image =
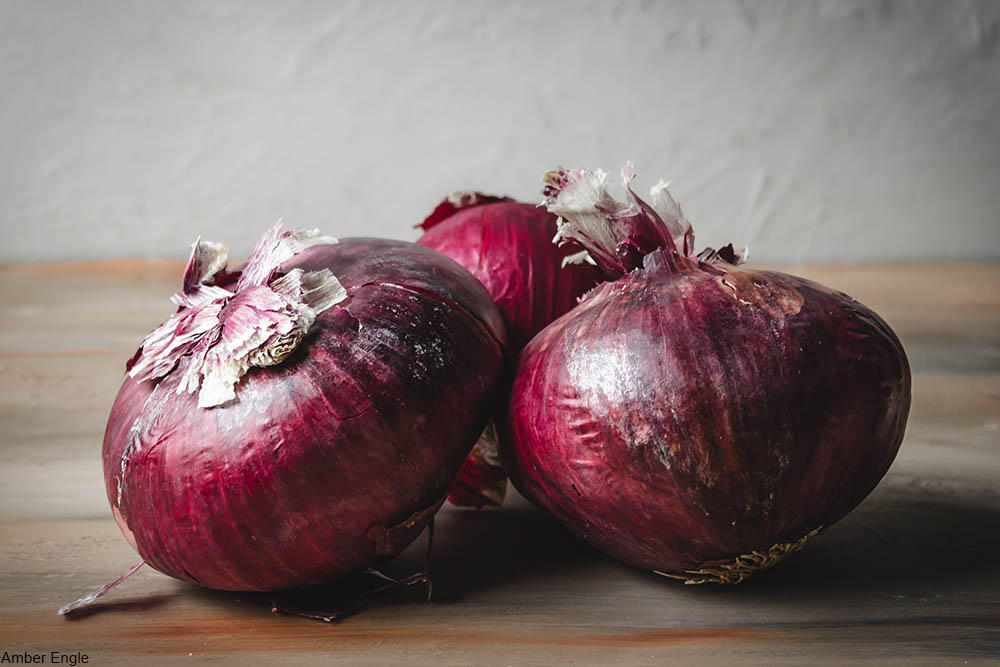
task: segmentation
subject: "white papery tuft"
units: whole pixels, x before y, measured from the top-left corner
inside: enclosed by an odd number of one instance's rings
[[[320,314],[348,297],[347,292],[336,277],[327,269],[307,272],[296,268],[281,276],[273,277],[279,266],[307,248],[315,245],[337,243],[337,239],[319,234],[318,230],[284,231],[279,220],[262,237],[243,268],[234,293],[219,286],[205,284],[225,269],[227,254],[226,246],[196,240],[184,276],[183,291],[171,298],[182,309],[146,337],[129,375],[139,381],[161,378],[170,373],[186,358],[176,392],[181,393],[198,391],[199,407],[215,407],[235,398],[235,385],[251,367],[271,366],[282,362],[293,352]]]

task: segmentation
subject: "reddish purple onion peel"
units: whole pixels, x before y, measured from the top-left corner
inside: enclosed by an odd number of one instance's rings
[[[731,247],[694,254],[692,228],[662,182],[645,203],[631,191],[632,171],[623,170],[627,201],[612,198],[602,171],[557,171],[547,175],[545,193],[549,210],[560,216],[558,238],[578,242],[607,274],[620,276],[590,291],[575,308],[541,331],[521,352],[500,450],[517,488],[534,503],[552,512],[579,536],[622,561],[690,582],[738,582],[801,548],[806,541],[847,514],[870,493],[891,465],[903,436],[910,400],[910,371],[898,338],[881,318],[849,296],[792,275],[741,268]]]
[[[552,240],[557,231],[556,217],[542,208],[500,197],[473,192],[459,192],[445,199],[420,226],[425,232],[417,242],[451,257],[474,275],[486,288],[496,302],[507,329],[513,356],[542,328],[574,306],[581,295],[600,281],[602,274],[593,264],[574,262],[578,248],[553,245]],[[495,430],[485,433],[463,466],[451,488],[449,498],[454,504],[468,506],[498,505],[502,503],[506,487],[506,475],[497,459]]]
[[[179,311],[148,336],[132,361],[109,418],[103,452],[106,488],[114,515],[126,539],[153,568],[172,576],[216,589],[252,591],[270,590],[323,582],[398,553],[420,533],[440,506],[449,484],[487,422],[503,372],[506,346],[503,322],[489,295],[471,275],[450,259],[414,243],[374,239],[337,240],[314,232],[283,231],[279,223],[266,233],[241,271],[227,273],[225,246],[197,241],[185,272],[182,291],[173,297]]]
[[[67,615],[72,613],[78,609],[89,605],[119,585],[136,572],[145,564],[145,561],[140,561],[114,580],[103,585],[97,589],[87,594],[73,602],[63,606],[57,611],[58,615]]]

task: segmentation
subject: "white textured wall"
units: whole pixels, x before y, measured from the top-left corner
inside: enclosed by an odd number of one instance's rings
[[[262,228],[281,215],[293,226],[318,226],[335,235],[379,235],[415,239],[411,226],[450,190],[479,188],[535,200],[540,175],[554,165],[636,163],[642,188],[669,177],[702,242],[749,244],[758,261],[1000,258],[1000,2],[921,2],[473,2],[147,2],[0,0],[0,261],[114,256],[182,256],[195,235],[231,242],[235,253],[245,253]]]

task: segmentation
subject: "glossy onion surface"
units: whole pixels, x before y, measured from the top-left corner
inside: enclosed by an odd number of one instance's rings
[[[436,511],[449,483],[487,421],[504,363],[505,335],[499,313],[483,287],[454,262],[417,244],[374,239],[346,239],[338,244],[311,247],[287,262],[283,269],[332,270],[347,292],[347,299],[321,314],[293,354],[277,366],[251,369],[236,386],[236,399],[216,408],[198,408],[195,393],[174,393],[179,374],[173,372],[156,383],[125,380],[110,415],[103,451],[106,488],[116,518],[127,539],[147,562],[164,573],[209,587],[232,590],[267,590],[316,583],[365,567],[378,557],[394,555],[417,536]]]
[[[686,577],[713,563],[792,544],[819,528],[829,527],[865,498],[887,471],[901,443],[910,402],[910,371],[899,341],[882,319],[854,299],[811,282],[780,273],[743,270],[722,262],[708,268],[669,269],[661,252],[646,257],[645,266],[595,290],[578,307],[545,329],[523,349],[511,397],[507,430],[500,447],[516,487],[533,502],[555,514],[579,536],[618,559],[640,567]]]
[[[555,216],[538,206],[477,193],[459,193],[442,202],[420,226],[425,232],[417,242],[450,257],[469,271],[485,286],[497,305],[507,329],[512,359],[529,340],[549,323],[576,305],[578,297],[598,283],[603,274],[593,264],[563,263],[573,252],[573,248],[556,246],[552,241],[557,229]],[[497,456],[496,433],[491,429],[483,435],[457,475],[448,496],[454,505],[478,507],[502,504],[508,479]]]
[[[422,226],[427,230],[417,242],[452,258],[480,280],[494,299],[506,324],[512,350],[515,354],[541,329],[574,306],[581,295],[600,281],[602,273],[594,265],[573,263],[563,266],[563,260],[574,253],[574,248],[557,247],[552,241],[556,231],[556,218],[542,207],[511,201],[497,201],[487,198],[490,203],[462,208],[442,219],[431,218]]]

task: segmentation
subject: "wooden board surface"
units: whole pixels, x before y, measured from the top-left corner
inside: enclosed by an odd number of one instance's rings
[[[299,663],[475,665],[572,664],[654,665],[674,661],[703,664],[839,664],[856,661],[974,664],[1000,660],[1000,265],[946,265],[796,269],[801,274],[852,294],[882,314],[901,336],[914,370],[913,407],[901,453],[882,484],[857,510],[784,564],[737,587],[687,586],[617,564],[571,538],[558,525],[516,496],[500,510],[474,511],[448,507],[439,515],[433,563],[435,601],[426,604],[418,587],[366,599],[364,612],[333,625],[269,613],[269,608],[179,582],[146,568],[106,597],[95,612],[73,620],[55,616],[57,607],[113,578],[138,560],[111,520],[101,481],[100,445],[107,413],[121,378],[122,366],[146,332],[166,317],[181,267],[169,262],[106,262],[91,265],[0,266],[0,652],[48,652],[87,653],[91,666],[154,659],[161,663]],[[422,569],[423,537],[391,566],[400,575]]]

